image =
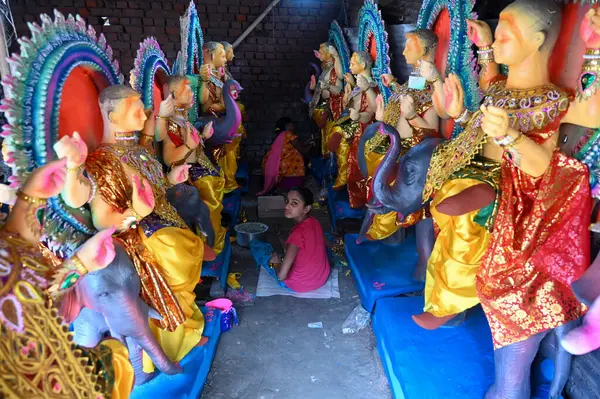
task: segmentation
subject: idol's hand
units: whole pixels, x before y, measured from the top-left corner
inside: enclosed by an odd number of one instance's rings
[[[494,138],[498,138],[506,136],[509,132],[509,114],[505,109],[493,106],[486,106],[482,105],[480,108],[483,114],[483,118],[481,126],[484,133],[489,137]]]
[[[131,87],[135,89],[135,83],[136,79],[134,74],[132,69],[132,71],[130,71],[130,78],[129,82]]]
[[[356,86],[356,82],[354,77],[351,73],[347,73],[345,74],[344,75],[344,81],[348,84],[352,86]]]
[[[356,78],[357,85],[363,92],[368,90],[370,87],[370,82],[364,76],[360,75]]]
[[[360,112],[352,108],[350,108],[349,111],[349,115],[351,120],[356,121],[360,119]]]
[[[382,82],[385,87],[389,87],[390,85],[396,81],[396,78],[391,74],[382,74],[381,76]]]
[[[186,164],[172,168],[168,176],[169,182],[174,185],[182,183],[188,180],[189,176],[189,170],[192,165]]]
[[[464,110],[464,91],[460,82],[458,78],[455,74],[450,74],[443,84],[444,94],[446,113],[455,120],[460,117]]]
[[[204,140],[206,140],[210,139],[213,136],[214,132],[213,123],[211,120],[211,122],[204,126],[201,136]]]
[[[145,179],[140,179],[135,173],[132,177],[133,184],[132,185],[132,209],[142,218],[148,216],[154,210],[155,202],[155,198],[150,183]]]
[[[316,79],[315,75],[311,75],[310,84],[310,90],[313,91],[316,89]]]
[[[200,76],[203,81],[208,81],[210,78],[212,71],[212,69],[210,65],[209,64],[205,64],[201,66],[200,71]]]
[[[74,132],[72,136],[73,137],[65,136],[54,145],[54,150],[59,158],[66,158],[67,161],[66,166],[69,168],[77,168],[85,163],[88,153],[88,148],[81,138],[78,132]]]
[[[479,20],[467,19],[467,24],[468,28],[467,33],[470,40],[479,48],[484,47],[491,46],[493,42],[493,37],[491,29],[489,25],[485,22]]]
[[[405,119],[409,120],[414,118],[417,114],[416,115],[416,110],[414,98],[410,95],[404,95],[401,99],[401,114]]]
[[[66,179],[67,169],[66,171],[67,159],[63,157],[62,159],[51,162],[39,168],[34,170],[25,183],[22,189],[23,193],[33,198],[46,199],[57,196],[63,189]]]
[[[384,120],[384,111],[385,113],[384,101],[383,97],[380,93],[376,98],[376,106],[375,119],[378,121],[383,122]]]
[[[582,39],[585,43],[587,48],[600,48],[600,11],[596,8],[591,8],[585,15],[580,27],[580,35]]]
[[[200,139],[198,131],[188,122],[187,123],[186,129],[185,144],[192,150],[196,149],[200,143]]]
[[[99,232],[87,241],[75,252],[89,273],[107,267],[114,259],[116,254],[112,238],[112,234],[116,231],[112,228]]]
[[[169,96],[164,100],[160,103],[159,112],[158,114],[160,117],[167,118],[172,116],[174,112],[175,107],[174,102],[173,95],[169,93]]]
[[[425,60],[421,60],[419,63],[420,75],[430,82],[435,81],[435,80],[440,78],[440,74],[436,66],[431,62]]]
[[[352,92],[352,88],[350,84],[346,84],[344,88],[344,103],[346,103],[350,100],[350,96]]]

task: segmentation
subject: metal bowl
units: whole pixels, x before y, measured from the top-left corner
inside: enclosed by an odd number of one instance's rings
[[[243,247],[248,248],[251,241],[256,239],[257,240],[265,241],[264,240],[269,227],[262,223],[251,222],[247,223],[239,224],[234,227],[236,234],[236,240],[238,244]]]

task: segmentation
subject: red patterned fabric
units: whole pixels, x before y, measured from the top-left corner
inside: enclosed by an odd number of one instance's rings
[[[365,124],[359,121],[359,127],[353,137],[348,158],[347,186],[349,197],[349,203],[351,208],[361,208],[365,206],[367,201],[367,184],[362,174],[358,165],[358,150],[360,139],[366,128],[372,121],[372,120]],[[368,108],[367,93],[363,92],[361,95],[361,103],[360,112],[366,112]]]
[[[491,327],[495,348],[500,348],[526,339],[534,335],[557,327],[580,317],[587,308],[576,299],[569,284],[580,277],[590,264],[589,259],[590,253],[588,228],[591,210],[591,199],[587,168],[580,162],[556,151],[545,174],[538,178],[531,177],[515,166],[506,154],[502,162],[502,190],[499,210],[495,221],[493,235],[476,280],[478,295]],[[540,144],[556,133],[545,128],[544,132],[531,132],[526,135]]]
[[[343,102],[344,92],[342,89],[339,94],[334,94],[330,92],[330,99],[329,101],[332,118],[333,121],[337,121],[340,118],[343,111]],[[334,67],[330,75],[330,85],[335,85],[337,81],[337,73]]]

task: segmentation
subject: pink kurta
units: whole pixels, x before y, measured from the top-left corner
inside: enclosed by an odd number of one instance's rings
[[[310,217],[305,220],[294,227],[291,232],[286,244],[292,244],[300,248],[291,268],[287,278],[284,282],[291,290],[298,292],[310,292],[323,286],[329,277],[330,269],[324,235],[321,225],[314,217]]]

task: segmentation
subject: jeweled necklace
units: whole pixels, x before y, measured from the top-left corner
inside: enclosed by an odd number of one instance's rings
[[[127,144],[133,143],[137,143],[139,139],[138,133],[136,132],[114,132],[114,137],[117,142],[121,142]]]

